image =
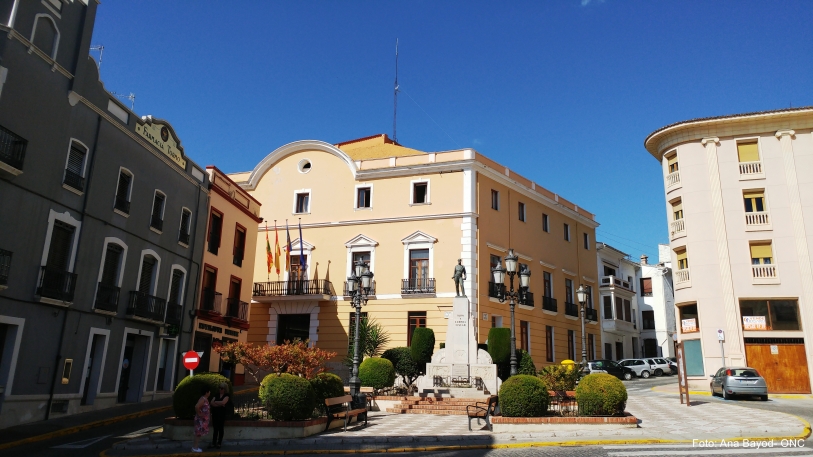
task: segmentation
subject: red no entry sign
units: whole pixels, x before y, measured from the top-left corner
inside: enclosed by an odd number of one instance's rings
[[[200,359],[199,355],[194,351],[187,351],[183,356],[183,366],[189,370],[194,370],[199,365]]]

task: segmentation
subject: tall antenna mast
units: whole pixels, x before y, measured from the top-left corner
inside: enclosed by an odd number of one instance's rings
[[[98,51],[99,53],[98,69],[100,70],[102,62],[103,53],[104,47],[104,45],[94,45],[89,48],[90,51]]]
[[[393,128],[393,141],[397,143],[397,96],[399,91],[398,78],[398,39],[396,39],[395,68],[394,96],[394,105]]]

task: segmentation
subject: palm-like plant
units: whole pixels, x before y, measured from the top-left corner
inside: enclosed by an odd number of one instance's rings
[[[382,325],[373,319],[362,318],[359,324],[359,347],[361,358],[379,356],[390,341],[389,334]],[[350,338],[349,343],[348,355],[344,362],[348,367],[352,367],[354,352],[354,343],[353,338]],[[355,332],[355,329],[350,330]]]

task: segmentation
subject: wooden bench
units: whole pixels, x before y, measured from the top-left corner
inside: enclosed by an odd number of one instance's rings
[[[367,412],[366,408],[351,409],[352,396],[348,395],[324,399],[327,412],[327,418],[326,431],[328,430],[331,423],[334,419],[344,419],[344,431],[346,432],[348,423],[351,417],[356,417],[360,421],[360,416],[364,416],[365,427],[367,424]]]
[[[483,419],[490,430],[494,429],[489,418],[495,415],[498,404],[498,396],[492,396],[488,398],[487,402],[476,402],[475,405],[467,405],[466,410],[469,421],[469,430],[472,431],[471,424],[472,419],[477,419],[478,426],[480,419]]]
[[[364,394],[367,400],[367,406],[371,405],[375,399],[373,387],[360,387],[359,393]],[[350,392],[350,387],[344,385],[344,392],[349,395]]]

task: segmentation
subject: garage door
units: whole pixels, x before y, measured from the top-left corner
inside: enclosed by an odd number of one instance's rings
[[[806,354],[803,339],[799,338],[745,338],[745,345],[746,359],[748,366],[755,368],[765,378],[769,393],[811,393]]]

